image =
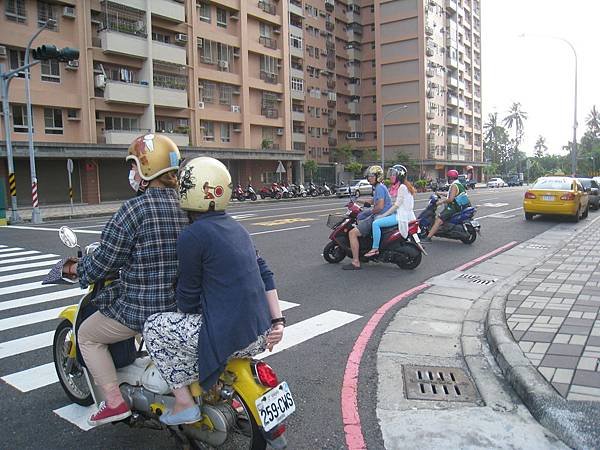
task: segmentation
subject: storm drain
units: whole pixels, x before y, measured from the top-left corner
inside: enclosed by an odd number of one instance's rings
[[[466,281],[472,283],[480,285],[490,285],[496,282],[498,280],[494,278],[486,278],[479,275],[471,274],[467,273],[463,273],[458,276],[454,279],[461,279]]]
[[[403,371],[406,399],[444,401],[467,402],[476,402],[478,399],[478,394],[476,388],[473,383],[463,370],[459,368],[449,367],[417,366],[403,365]]]

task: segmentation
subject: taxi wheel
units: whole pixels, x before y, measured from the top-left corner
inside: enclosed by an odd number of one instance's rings
[[[589,213],[589,207],[590,206],[586,207],[586,209],[582,217],[584,219],[588,217]]]
[[[579,207],[575,215],[573,216],[572,221],[576,223],[580,220],[580,210]]]
[[[533,218],[533,214],[531,213],[527,213],[526,211],[525,215],[525,219],[528,221],[531,221]]]

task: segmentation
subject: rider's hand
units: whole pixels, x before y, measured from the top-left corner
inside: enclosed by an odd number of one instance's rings
[[[73,257],[69,257],[67,261],[64,263],[62,271],[64,277],[73,280],[77,279],[77,267],[78,259]]]
[[[267,349],[271,352],[274,346],[279,343],[282,339],[285,326],[281,323],[276,323],[278,324],[273,325],[267,337]]]

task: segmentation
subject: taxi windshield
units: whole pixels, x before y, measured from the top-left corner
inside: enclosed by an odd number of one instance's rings
[[[541,179],[536,182],[533,187],[535,189],[542,189],[563,190],[572,190],[572,181],[567,178],[553,178],[551,179]]]

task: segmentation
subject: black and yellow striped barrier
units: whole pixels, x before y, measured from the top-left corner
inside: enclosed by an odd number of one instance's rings
[[[15,197],[16,195],[16,178],[14,173],[9,173],[8,179],[9,183],[9,193],[11,197]]]

